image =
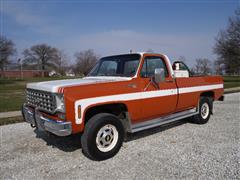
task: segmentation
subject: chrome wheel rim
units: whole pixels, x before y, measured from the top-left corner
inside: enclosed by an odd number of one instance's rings
[[[96,144],[98,149],[103,152],[107,152],[112,150],[116,145],[118,140],[119,135],[117,130],[115,126],[110,124],[106,124],[108,125],[105,125],[101,128],[100,129],[97,134],[96,139]]]
[[[210,109],[209,110],[209,105],[206,103],[204,103],[201,108],[201,116],[204,120],[205,119],[208,117]]]

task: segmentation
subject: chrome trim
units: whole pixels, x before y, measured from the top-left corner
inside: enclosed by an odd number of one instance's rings
[[[59,121],[47,118],[43,116],[39,110],[40,109],[35,108],[35,110],[34,110],[30,108],[26,105],[24,104],[22,108],[22,113],[25,121],[29,123],[34,126],[36,126],[38,130],[40,130],[47,131],[59,136],[67,136],[71,134],[72,132],[72,126],[71,122]]]
[[[36,123],[34,119],[34,113],[31,109],[26,107],[26,105],[23,105],[22,108],[22,113],[24,120],[32,125],[35,125]]]
[[[176,113],[163,117],[158,118],[146,121],[134,124],[131,125],[131,133],[137,132],[143,130],[155,127],[172,122],[189,117],[193,116],[199,113],[198,109],[197,108],[193,108],[191,109]]]

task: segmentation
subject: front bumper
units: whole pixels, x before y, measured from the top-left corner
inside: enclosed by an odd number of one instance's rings
[[[67,122],[59,121],[51,119],[44,117],[35,107],[35,110],[34,110],[30,108],[25,105],[23,105],[22,110],[23,117],[25,121],[29,123],[33,126],[35,126],[40,130],[42,130],[47,131],[59,136],[67,136],[71,134],[72,132],[72,127],[71,122]]]

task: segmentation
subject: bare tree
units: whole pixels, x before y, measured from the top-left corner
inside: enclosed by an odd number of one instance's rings
[[[94,52],[92,49],[88,49],[90,50],[86,50],[84,51],[78,52],[75,54],[76,60],[76,64],[74,69],[75,73],[76,74],[85,75],[90,71],[97,61],[98,57]]]
[[[216,39],[216,43],[214,48],[214,52],[218,55],[218,59],[222,61],[224,65],[225,70],[227,74],[240,74],[240,8],[238,8],[235,13],[235,17],[230,17],[229,20],[227,29],[225,30],[220,31],[217,38]]]
[[[211,69],[211,64],[210,60],[209,60],[205,58],[201,59],[201,58],[197,59],[196,58],[196,63],[193,69],[193,70],[196,74],[200,74],[205,75],[210,74],[212,72]]]
[[[178,60],[183,62],[186,63],[186,59],[185,56],[180,56],[178,59]]]
[[[0,35],[0,68],[2,72],[4,71],[4,67],[5,68],[7,64],[10,64],[10,57],[14,55],[16,52],[16,50],[14,46],[15,46],[13,42],[5,37]],[[5,73],[1,73],[3,74]]]
[[[33,46],[29,49],[24,50],[23,54],[24,56],[24,63],[28,63],[38,65],[40,70],[44,71],[50,68],[52,69],[55,65],[56,60],[58,57],[58,51],[57,49],[45,44],[38,44],[40,45],[35,45]],[[44,72],[42,75],[44,76]]]
[[[64,75],[66,74],[66,71],[68,67],[68,58],[65,52],[63,51],[65,50],[58,50],[57,54],[57,58],[55,60],[55,65],[56,69],[59,74]]]

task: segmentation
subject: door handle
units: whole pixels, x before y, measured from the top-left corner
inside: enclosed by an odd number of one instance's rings
[[[174,82],[176,80],[165,80],[165,82]]]
[[[133,88],[137,88],[137,85],[133,83],[129,84],[126,86]]]

